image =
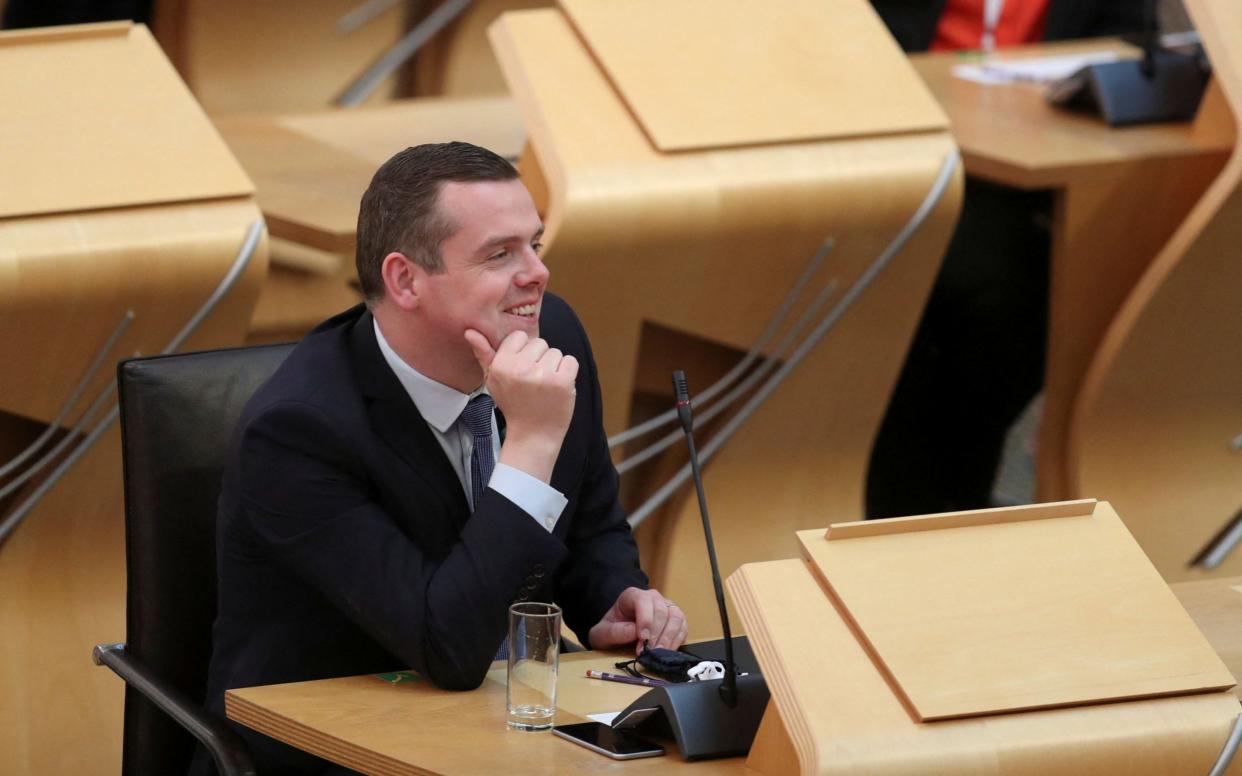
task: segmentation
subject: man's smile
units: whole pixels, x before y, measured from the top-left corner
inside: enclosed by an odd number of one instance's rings
[[[504,312],[514,315],[524,317],[531,317],[537,315],[539,308],[538,303],[532,303],[523,304],[508,308]]]

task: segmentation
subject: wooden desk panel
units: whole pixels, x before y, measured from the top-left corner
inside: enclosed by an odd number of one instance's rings
[[[605,0],[561,0],[561,8],[657,150],[662,152],[941,130],[947,122],[943,113],[917,79],[879,18],[868,9],[816,0],[786,0],[767,14],[749,0],[632,0],[623,4]],[[875,85],[885,84],[885,100],[876,100]],[[855,65],[866,60],[865,71]]]
[[[1086,500],[1059,504],[953,513],[900,520],[833,525],[826,535],[817,529],[799,532],[804,555],[816,568],[818,577],[914,715],[921,721],[1228,689],[1236,683],[1108,503]],[[844,531],[856,527],[873,535],[839,538]]]
[[[724,774],[750,774],[742,758],[688,764],[673,748],[666,756],[644,760],[641,766],[613,760],[545,732],[522,732],[506,728],[506,666],[497,663],[480,689],[470,692],[442,691],[422,679],[394,685],[372,675],[234,690],[226,693],[226,711],[229,718],[304,750],[366,773],[393,775],[440,773],[493,775],[500,773],[547,774],[615,774],[641,770],[645,774],[701,773]],[[615,670],[612,665],[627,656],[589,652],[561,656],[556,724],[583,722],[586,714],[619,711],[644,692],[645,688],[584,678],[585,669]]]

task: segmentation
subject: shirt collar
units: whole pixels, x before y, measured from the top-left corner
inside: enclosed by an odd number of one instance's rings
[[[440,433],[446,433],[458,420],[467,403],[475,396],[489,393],[484,385],[469,394],[462,393],[451,387],[438,382],[424,375],[405,362],[391,347],[385,338],[377,321],[373,318],[374,329],[378,345],[384,359],[408,394],[422,417]]]

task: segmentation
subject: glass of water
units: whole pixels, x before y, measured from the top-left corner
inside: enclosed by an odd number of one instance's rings
[[[513,603],[509,611],[508,669],[507,676],[507,722],[510,727],[523,730],[544,730],[552,727],[556,704],[556,687],[558,668],[561,621],[561,609],[554,604],[533,602]]]

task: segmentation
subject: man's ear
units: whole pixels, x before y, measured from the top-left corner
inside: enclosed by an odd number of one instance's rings
[[[400,309],[408,311],[415,309],[418,305],[420,296],[423,291],[424,280],[426,273],[418,264],[401,252],[394,251],[386,255],[381,264],[381,274],[385,288],[385,297]]]

